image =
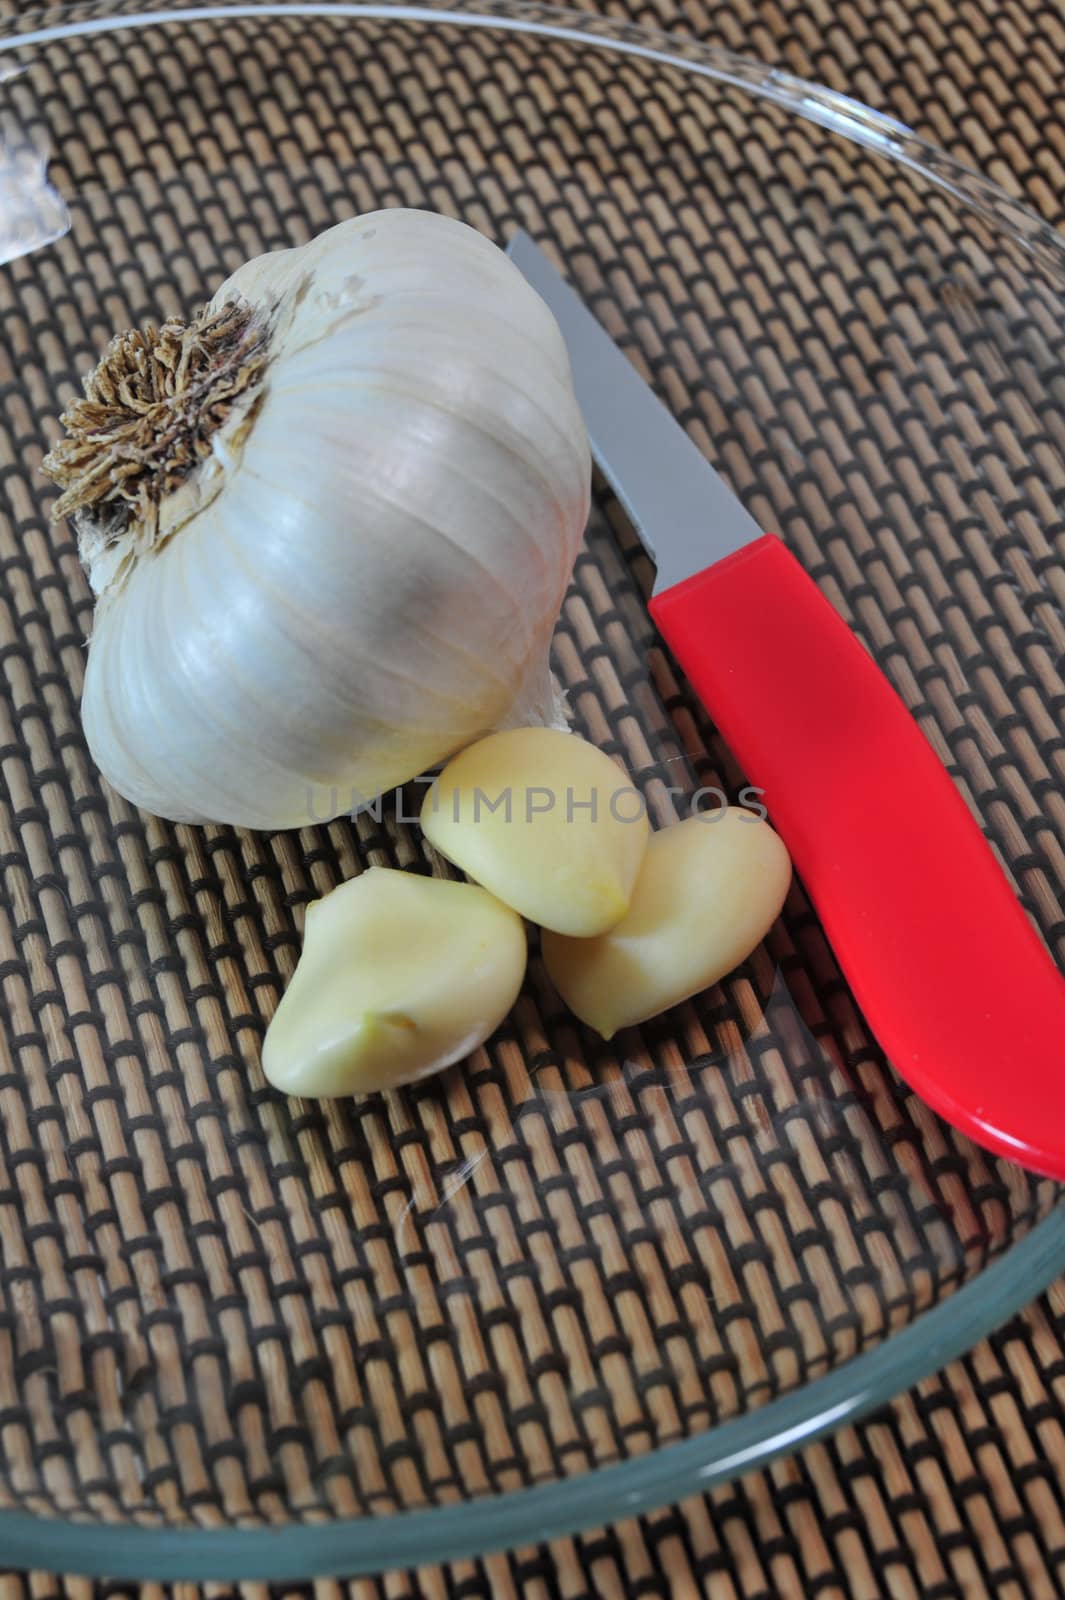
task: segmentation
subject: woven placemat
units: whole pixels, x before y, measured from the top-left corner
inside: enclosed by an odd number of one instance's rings
[[[78,744],[75,704],[88,599],[69,544],[44,532],[35,478],[56,372],[75,377],[114,326],[191,304],[225,266],[375,202],[405,200],[458,210],[496,236],[516,220],[553,233],[577,260],[582,228],[625,243],[621,275],[598,289],[605,318],[656,271],[653,228],[635,237],[555,182],[549,150],[591,149],[618,87],[639,104],[640,65],[602,62],[573,85],[530,52],[526,104],[511,141],[490,149],[472,117],[470,152],[433,179],[434,117],[450,132],[492,75],[489,47],[470,37],[456,58],[426,34],[416,60],[427,91],[424,124],[404,129],[385,71],[304,24],[296,35],[244,33],[200,62],[196,37],[107,57],[95,76],[76,43],[53,62],[53,180],[88,197],[51,278],[44,256],[13,265],[0,320],[7,370],[2,470],[13,514],[2,553],[13,599],[5,647],[3,986],[15,1022],[0,1086],[3,1234],[10,1301],[0,1319],[7,1498],[34,1510],[213,1519],[303,1512],[374,1513],[582,1470],[690,1432],[817,1373],[935,1298],[1049,1204],[1047,1188],[984,1158],[923,1115],[886,1071],[847,1004],[814,921],[797,893],[770,950],[685,1019],[686,1060],[669,1028],[647,1030],[633,1066],[566,1034],[536,970],[514,1025],[463,1081],[336,1113],[278,1104],[254,1073],[263,1020],[294,957],[303,905],[367,859],[425,865],[413,834],[367,821],[266,839],[148,823],[102,792]],[[547,1549],[355,1587],[366,1596],[644,1594],[1057,1596],[1064,1545],[1060,1483],[1062,1350],[1052,1300],[886,1417],[697,1504]],[[840,506],[818,504],[818,480],[775,481],[764,429],[788,384],[730,287],[722,220],[707,302],[705,257],[638,324],[641,351],[691,427],[707,429],[735,475],[870,640],[973,795],[1047,938],[1061,938],[1060,639],[1030,592],[1048,519],[1020,540],[986,534],[1004,485],[968,481],[980,514],[964,524],[909,437],[891,442],[903,493],[867,525],[895,542],[886,566],[853,538],[824,541],[834,513],[865,486],[859,442],[841,461]],[[1048,10],[788,5],[645,8],[635,13],[848,88],[921,126],[1056,217],[1064,140],[1051,103],[1061,27]],[[625,757],[648,787],[688,757],[689,781],[736,783],[728,757],[661,656],[647,685],[646,569],[604,495],[560,633],[558,663],[584,730]],[[702,323],[739,335],[728,377],[746,398],[745,428],[670,355],[690,293]],[[778,217],[759,218],[773,259],[794,269],[799,321],[825,334],[827,361],[870,360],[860,324],[843,328]],[[157,148],[144,160],[145,125],[177,138],[168,106],[180,85],[183,131],[199,141],[209,181],[175,201]],[[936,613],[966,559],[954,537],[981,542],[990,593],[1008,572],[1020,597],[1000,639],[978,594]],[[779,968],[809,1032],[806,1057],[743,1048],[751,1024],[772,1002]],[[1015,385],[1023,446],[1058,424],[1030,411],[1022,364],[1004,374],[974,349],[971,380]],[[466,160],[509,172],[529,160],[528,205],[518,218],[489,185],[470,193]],[[724,148],[729,118],[679,94],[675,110],[697,148]],[[641,126],[616,178],[634,195],[669,130]],[[1022,693],[1039,701],[1049,732],[1002,745],[1003,712]],[[936,452],[953,436],[916,380],[901,404]],[[843,219],[858,258],[904,274],[897,238],[869,238]],[[734,1090],[715,1097],[681,1070],[692,1062],[742,1062]],[[932,348],[946,348],[964,311],[956,299],[924,320]],[[286,117],[304,120],[299,149],[275,166],[268,155]],[[359,128],[395,144],[389,164],[357,163]],[[825,396],[811,388],[789,424],[801,446]],[[535,1178],[531,1213],[508,1201],[508,1168]],[[1022,476],[1004,486],[1029,514],[1038,488]],[[49,86],[39,73],[24,89],[27,121]],[[110,251],[124,264],[110,295],[98,293]],[[743,199],[743,159],[720,170]],[[546,143],[540,163],[522,143],[532,125]],[[971,292],[963,264],[951,262],[952,293]],[[881,171],[869,166],[870,194],[892,200]],[[665,1237],[681,1243],[683,1258],[654,1261]],[[177,203],[188,229],[157,232]],[[809,160],[822,159],[828,142],[811,130]],[[933,200],[919,226],[936,240]]]

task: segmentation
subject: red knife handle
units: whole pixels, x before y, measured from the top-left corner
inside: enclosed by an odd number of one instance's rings
[[[764,804],[790,852],[866,1020],[897,1070],[937,1112],[980,1143],[1054,1178],[1065,1178],[1065,984],[953,782],[907,709],[849,628],[780,541],[768,535],[653,598],[650,610],[665,640],[752,782],[764,790]]]

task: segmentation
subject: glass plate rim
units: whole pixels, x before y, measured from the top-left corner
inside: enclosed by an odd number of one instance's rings
[[[245,1581],[364,1575],[465,1559],[524,1544],[562,1537],[643,1513],[721,1484],[865,1416],[963,1354],[1049,1286],[1065,1266],[1065,1205],[1062,1201],[1030,1232],[972,1280],[877,1346],[816,1380],[707,1431],[610,1466],[495,1496],[389,1515],[231,1528],[155,1528],[129,1523],[86,1523],[0,1507],[0,1549],[14,1568],[33,1568],[46,1556],[49,1570],[130,1580]],[[540,35],[636,56],[730,85],[774,103],[912,170],[996,226],[1040,264],[1065,278],[1065,236],[1000,186],[894,119],[837,91],[686,36],[527,0],[486,0],[474,11],[453,0],[411,6],[398,0],[231,0],[209,5],[179,4],[169,10],[125,11],[113,0],[82,19],[53,9],[24,14],[0,40],[0,53],[98,33],[192,22],[292,16],[331,16],[341,20],[419,21]]]

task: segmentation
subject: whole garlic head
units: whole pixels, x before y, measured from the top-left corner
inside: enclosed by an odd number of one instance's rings
[[[72,514],[97,600],[81,713],[90,748],[105,777],[132,802],[171,819],[282,828],[338,814],[418,774],[497,725],[557,718],[546,654],[589,509],[590,455],[563,339],[548,309],[501,250],[467,226],[432,213],[393,209],[348,220],[302,247],[256,258],[235,272],[196,320],[117,338],[66,420],[69,435],[45,464],[65,491],[56,511]]]

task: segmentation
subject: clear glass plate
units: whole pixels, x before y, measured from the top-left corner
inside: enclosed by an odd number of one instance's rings
[[[1057,1187],[984,1155],[915,1102],[868,1034],[799,885],[766,944],[727,983],[607,1047],[568,1018],[536,959],[513,1018],[465,1067],[394,1098],[318,1106],[280,1100],[260,1078],[258,1045],[297,954],[305,904],[370,861],[428,866],[420,838],[396,809],[274,836],[172,826],[137,814],[101,784],[81,742],[77,703],[92,602],[67,529],[48,524],[52,492],[38,470],[61,408],[115,330],[196,306],[239,261],[380,205],[421,205],[456,214],[501,242],[520,224],[547,248],[764,525],[778,530],[871,649],[951,768],[1059,960],[1065,936],[1065,742],[1061,737],[1065,505],[1065,246],[1036,219],[897,125],[827,92],[676,38],[533,5],[485,10],[280,3],[138,14],[131,6],[75,6],[8,24],[0,180],[0,719],[0,974],[6,1017],[0,1084],[0,1535],[8,1563],[140,1577],[284,1578],[417,1565],[595,1525],[723,1480],[881,1403],[962,1349],[1038,1291],[1065,1261]],[[706,786],[736,794],[744,780],[648,625],[649,569],[613,497],[601,488],[554,652],[580,729],[627,760],[660,822]]]

